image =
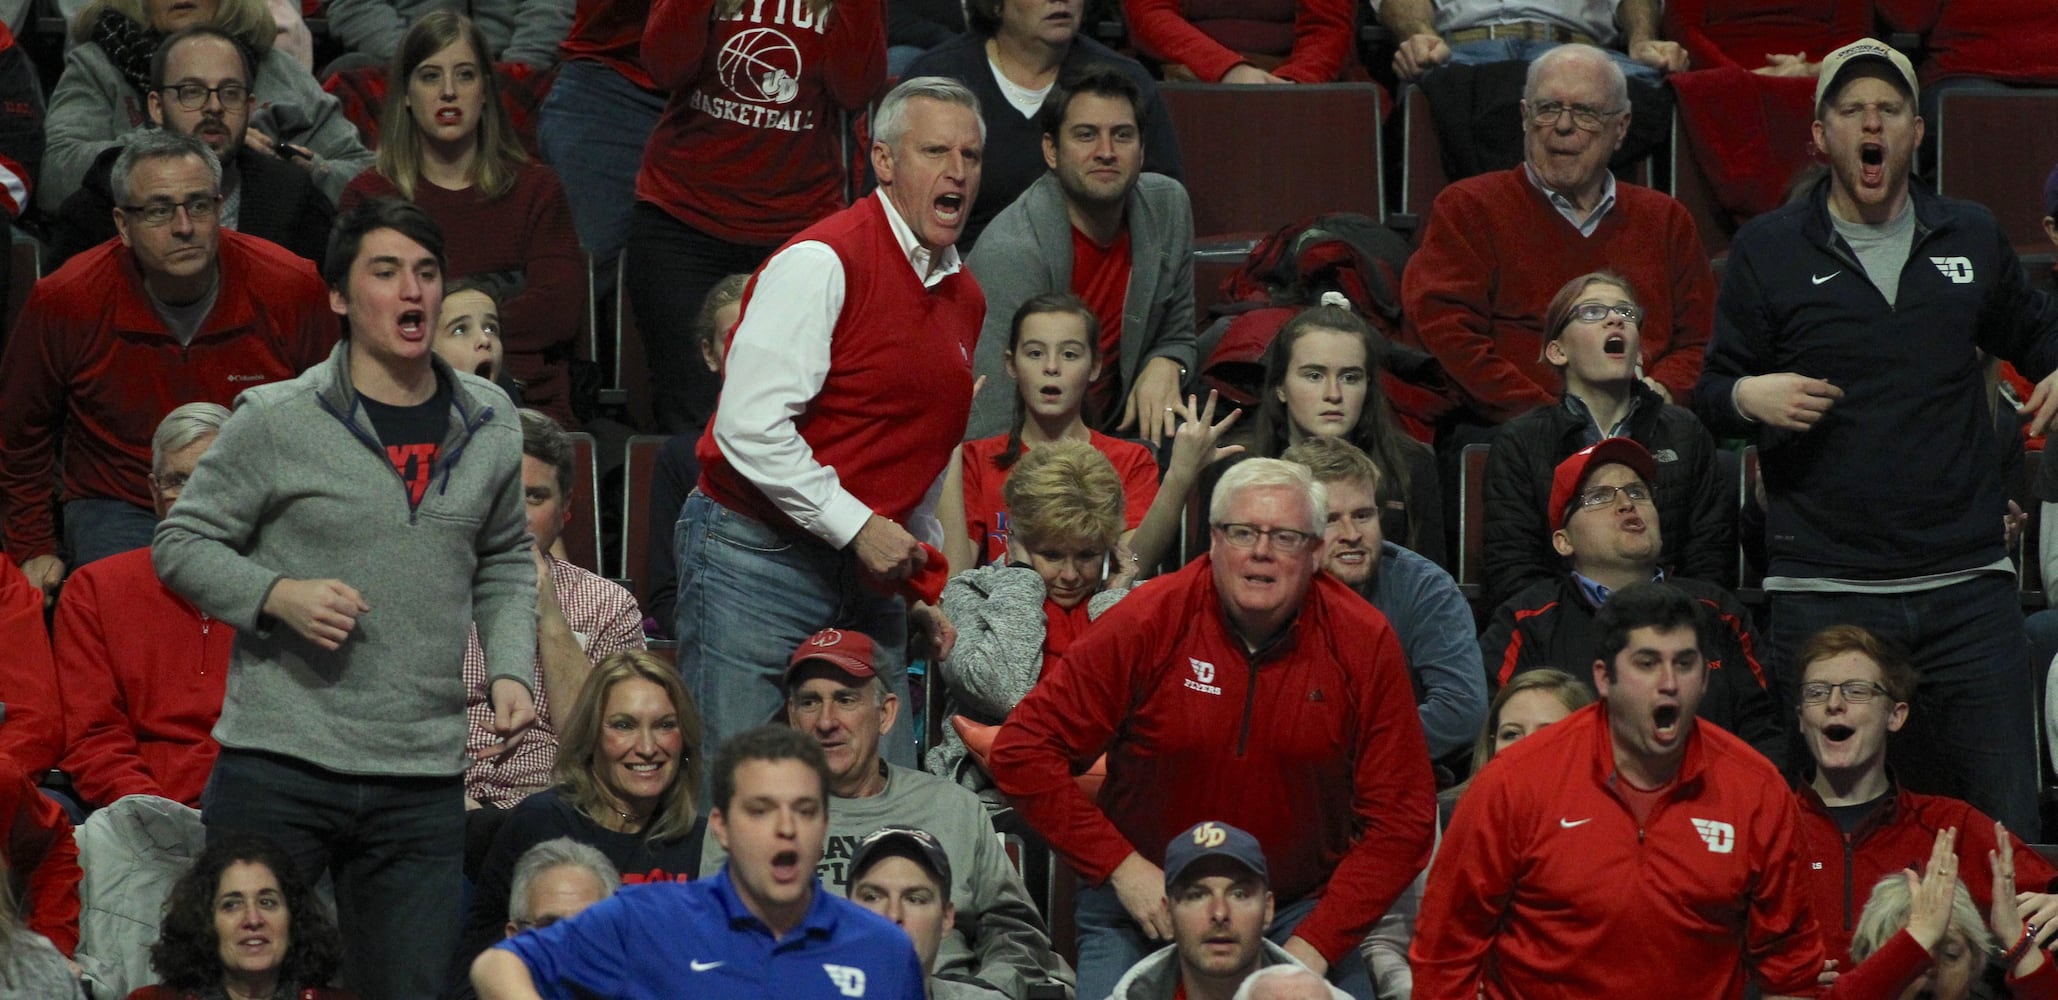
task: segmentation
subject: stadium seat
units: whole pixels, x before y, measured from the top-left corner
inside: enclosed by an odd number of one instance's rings
[[[1379,87],[1368,83],[1281,86],[1165,83],[1159,89],[1180,139],[1186,185],[1193,204],[1197,243],[1229,237],[1256,238],[1313,214],[1348,210],[1380,220],[1384,213]]]
[[[1669,144],[1670,175],[1668,186],[1670,192],[1688,211],[1710,258],[1726,253],[1732,233],[1731,228],[1717,212],[1713,186],[1696,159],[1676,110]]]
[[[574,446],[574,465],[573,486],[570,498],[571,519],[562,536],[567,560],[593,573],[602,573],[600,558],[601,547],[596,453],[596,441],[590,433],[578,432],[570,435]]]
[[[1469,444],[1461,451],[1462,473],[1459,498],[1459,543],[1457,580],[1461,592],[1468,601],[1479,602],[1482,592],[1484,537],[1484,473],[1490,446],[1486,444]]]
[[[2020,89],[2001,92],[1953,92],[1942,95],[1936,121],[1928,125],[1935,132],[1937,145],[1937,187],[1943,195],[1980,202],[1994,212],[2001,228],[2019,253],[2048,252],[2051,247],[2040,226],[2046,208],[2042,201],[2043,182],[2058,159],[2058,133],[2046,126],[2058,118],[2058,89]]]
[[[668,439],[662,435],[635,435],[628,440],[624,469],[624,492],[622,518],[620,567],[639,606],[648,612],[650,606],[649,541],[649,508],[658,454]]]

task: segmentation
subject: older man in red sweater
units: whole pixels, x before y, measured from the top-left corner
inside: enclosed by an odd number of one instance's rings
[[[1614,270],[1629,279],[1647,313],[1642,328],[1642,369],[1647,383],[1669,402],[1683,402],[1696,379],[1712,322],[1714,277],[1686,208],[1666,194],[1616,181],[1607,164],[1627,133],[1630,108],[1623,74],[1604,52],[1585,45],[1563,45],[1533,62],[1524,96],[1525,162],[1511,170],[1469,178],[1447,187],[1434,202],[1418,248],[1404,276],[1405,337],[1435,355],[1461,393],[1459,422],[1495,425],[1557,400],[1559,376],[1541,357],[1543,313],[1566,280],[1593,271]]]

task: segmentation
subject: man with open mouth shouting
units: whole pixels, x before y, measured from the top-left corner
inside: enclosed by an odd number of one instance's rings
[[[934,510],[947,464],[963,437],[973,392],[972,353],[984,316],[985,298],[954,247],[979,189],[984,135],[974,94],[954,81],[917,76],[889,92],[874,117],[871,159],[879,190],[800,234],[771,257],[747,285],[725,359],[724,386],[713,420],[697,446],[702,476],[680,513],[675,538],[683,574],[675,601],[679,666],[705,717],[704,753],[769,717],[780,706],[783,666],[794,649],[825,626],[862,632],[878,643],[878,675],[903,703],[908,697],[904,652],[911,623],[935,657],[948,656],[955,634],[932,601],[903,600],[903,586],[935,559],[944,534]],[[886,734],[882,757],[903,767],[916,765],[911,725]]]
[[[1887,745],[1909,722],[1917,676],[1897,645],[1857,626],[1839,625],[1815,634],[1799,649],[1800,677],[1797,706],[1802,738],[1813,763],[1812,777],[1797,790],[1805,886],[1822,929],[1828,956],[1848,971],[1852,936],[1870,887],[1921,858],[1941,829],[1957,829],[1956,851],[1965,886],[1982,914],[1993,906],[1990,853],[1997,848],[1993,821],[1962,800],[1916,793],[1901,787],[1887,767]],[[2046,944],[2058,934],[2058,873],[2020,838],[2011,838],[2016,896],[2012,902],[2033,937]]]
[[[1796,685],[1798,644],[1830,624],[1857,624],[1907,646],[1920,677],[1913,704],[1922,723],[1890,751],[1899,779],[1912,789],[1960,797],[2033,840],[2039,827],[2032,671],[2003,528],[2002,435],[1996,432],[1983,365],[1988,356],[2007,360],[2039,384],[2023,408],[2032,434],[2044,433],[2058,411],[2058,304],[2033,286],[1991,213],[1981,206],[1931,195],[1909,185],[1910,161],[1923,136],[1915,74],[1905,56],[1874,39],[1861,39],[1826,56],[1818,88],[1814,139],[1831,168],[1802,200],[1747,223],[1732,245],[1705,370],[1693,406],[1714,435],[1756,437],[1764,467],[1774,670],[1784,690]]]
[[[567,919],[507,940],[474,960],[471,978],[482,1000],[593,997],[718,1000],[778,996],[787,1000],[925,1000],[925,976],[909,934],[887,919],[823,888],[816,874],[828,831],[830,775],[825,755],[812,737],[784,726],[764,726],[741,733],[722,747],[710,768],[714,789],[707,830],[729,857],[719,873],[698,880],[631,886]]]
[[[1740,997],[1747,972],[1766,995],[1814,995],[1824,949],[1798,877],[1796,808],[1773,766],[1742,740],[1696,719],[1710,676],[1701,654],[1712,626],[1699,603],[1670,584],[1643,582],[1617,590],[1597,616],[1601,639],[1590,671],[1601,700],[1505,750],[1477,774],[1456,809],[1429,875],[1411,958],[1416,1000],[1501,1000],[1664,995],[1679,1000]]]

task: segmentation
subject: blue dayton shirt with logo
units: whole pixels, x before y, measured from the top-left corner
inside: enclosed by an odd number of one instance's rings
[[[717,1000],[736,998],[794,1000],[923,1000],[924,977],[909,937],[898,926],[815,885],[812,902],[800,926],[779,939],[744,907],[725,868],[714,876],[692,882],[632,885],[572,918],[498,944],[524,960],[542,997],[569,1000],[588,997]]]

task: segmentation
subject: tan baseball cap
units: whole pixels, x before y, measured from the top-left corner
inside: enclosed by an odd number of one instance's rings
[[[1817,107],[1842,84],[1841,76],[1853,63],[1863,60],[1879,60],[1891,66],[1898,78],[1905,83],[1911,101],[1920,99],[1916,74],[1911,63],[1903,53],[1874,38],[1862,38],[1835,50],[1822,60],[1814,101]]]

